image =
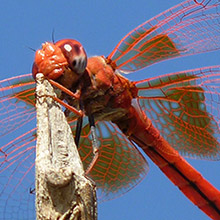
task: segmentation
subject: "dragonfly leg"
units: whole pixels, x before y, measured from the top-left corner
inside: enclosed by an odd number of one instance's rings
[[[80,137],[82,128],[83,117],[82,116],[78,118],[77,121],[76,131],[75,138],[75,143],[78,149]]]
[[[83,116],[83,114],[82,110],[78,110],[72,106],[66,103],[60,99],[56,97],[48,95],[44,95],[51,98],[52,98],[52,99],[60,104],[70,111],[81,117]]]
[[[90,164],[85,172],[86,175],[88,175],[93,168],[96,163],[98,159],[99,153],[98,155],[98,151],[95,152],[97,153],[95,153],[93,158]]]
[[[99,154],[99,145],[97,136],[96,131],[94,119],[93,115],[90,115],[89,118],[90,127],[92,139],[93,154],[94,156],[89,166],[86,171],[86,174],[88,174],[92,169],[97,161]]]
[[[96,132],[95,123],[93,115],[90,115],[88,116],[89,120],[90,127],[92,138],[93,153],[94,155],[98,152],[99,148],[98,140]]]
[[[70,96],[78,100],[79,98],[80,100],[80,94],[76,93],[78,94],[74,93],[60,84],[50,79],[47,80],[51,83],[51,84],[59,89]]]
[[[79,146],[79,143],[82,129],[83,117],[84,116],[80,116],[79,118],[78,116],[76,130],[74,141],[75,139],[75,143],[78,149]],[[82,100],[79,100],[79,108],[82,112],[83,111],[83,107]]]
[[[29,193],[35,195],[36,191],[35,188],[30,188],[29,191]]]
[[[77,100],[79,100],[80,96],[80,94],[78,93],[74,93],[60,84],[50,79],[47,79],[51,84],[59,89],[68,95],[72,97]],[[83,112],[80,110],[78,110],[72,106],[68,104],[60,99],[56,97],[53,97],[48,95],[47,97],[50,97],[57,102],[63,106],[70,111],[81,117],[83,116]]]

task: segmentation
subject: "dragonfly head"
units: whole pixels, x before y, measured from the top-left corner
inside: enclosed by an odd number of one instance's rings
[[[75,73],[79,75],[83,73],[84,73],[85,70],[87,65],[87,56],[85,51],[82,45],[78,41],[70,39],[62,39],[54,44],[60,48],[68,63],[70,69]]]
[[[42,49],[37,50],[35,56],[35,60],[32,68],[32,72],[34,79],[37,73],[42,73],[50,79],[56,80],[65,73],[65,70],[70,69],[75,75],[80,76],[85,71],[87,64],[87,56],[85,51],[82,45],[78,41],[69,39],[65,39],[59,41],[54,44],[49,42],[42,44]]]

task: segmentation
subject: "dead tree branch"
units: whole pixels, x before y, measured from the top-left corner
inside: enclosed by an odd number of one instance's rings
[[[55,102],[51,97],[55,95],[52,86],[44,78],[42,74],[38,74],[37,77],[36,97],[37,120],[37,136],[36,159],[36,215],[38,220],[53,220],[62,219],[92,220],[97,219],[96,196],[94,184],[85,177],[82,163],[79,156],[73,137],[71,130],[61,109],[60,105]]]

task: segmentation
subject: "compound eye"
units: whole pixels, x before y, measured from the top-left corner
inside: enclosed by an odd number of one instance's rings
[[[66,39],[67,40],[63,40],[56,42],[56,44],[62,51],[68,63],[71,70],[78,74],[82,74],[85,70],[87,65],[87,56],[85,51],[83,47],[78,41],[74,40]]]

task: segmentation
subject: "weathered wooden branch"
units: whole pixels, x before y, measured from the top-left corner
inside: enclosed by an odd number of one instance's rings
[[[38,220],[56,219],[92,220],[97,219],[96,196],[94,184],[90,180],[85,177],[83,168],[73,137],[71,130],[61,109],[60,105],[55,102],[50,96],[54,96],[53,88],[48,81],[44,79],[43,74],[38,73],[37,76],[36,99],[37,119],[37,136],[36,159],[36,215]]]

